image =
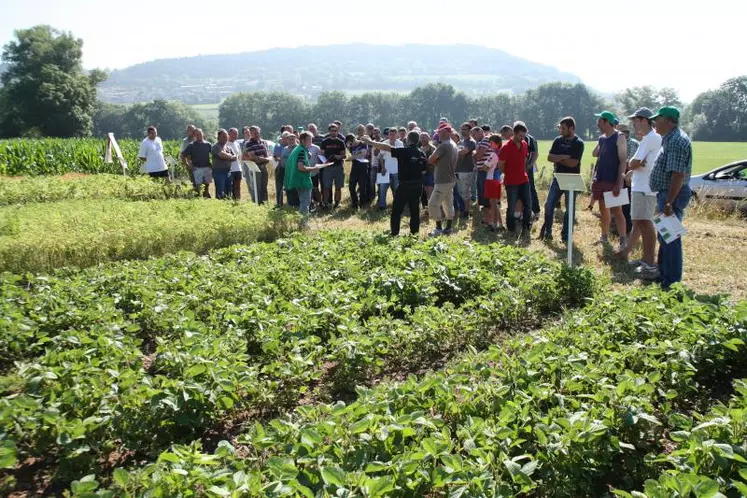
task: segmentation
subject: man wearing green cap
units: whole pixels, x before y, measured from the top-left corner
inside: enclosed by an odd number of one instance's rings
[[[627,164],[627,141],[625,136],[615,129],[614,123],[617,119],[614,114],[607,110],[595,115],[598,119],[597,125],[602,134],[599,138],[598,144],[592,153],[597,159],[592,185],[592,199],[598,201],[601,215],[601,232],[600,243],[607,244],[611,220],[611,214],[615,216],[615,220],[619,236],[619,250],[624,250],[627,245],[627,230],[625,218],[621,206],[607,208],[604,201],[604,194],[611,191],[614,196],[618,196],[623,186],[625,172]]]
[[[689,184],[692,168],[692,147],[690,138],[679,128],[679,111],[676,107],[665,106],[652,116],[656,130],[662,137],[662,148],[652,168],[649,185],[657,197],[657,211],[667,216],[675,215],[681,221],[691,196]],[[659,236],[658,268],[662,287],[667,290],[673,283],[681,281],[683,268],[682,240],[679,238],[668,243]]]

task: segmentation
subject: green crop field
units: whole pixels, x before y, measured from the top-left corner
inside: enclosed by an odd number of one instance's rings
[[[348,497],[381,498],[512,497],[727,498],[747,496],[747,269],[740,265],[747,242],[745,218],[698,203],[686,215],[684,284],[669,291],[641,283],[628,263],[611,261],[609,247],[597,245],[599,221],[579,198],[573,268],[565,264],[566,245],[529,238],[483,229],[480,212],[456,221],[451,237],[427,238],[435,222],[423,214],[420,236],[389,237],[389,211],[351,209],[346,185],[340,210],[313,213],[303,224],[295,209],[251,204],[243,181],[241,201],[200,199],[185,182],[182,167],[169,185],[104,162],[104,140],[0,140],[0,497],[63,496],[72,498],[199,497]],[[747,144],[694,144],[697,172],[747,156]],[[123,154],[135,166],[138,140],[123,140]],[[543,198],[550,170],[542,159],[538,187]],[[180,144],[167,140],[165,150],[174,156]],[[539,158],[546,157],[549,141],[541,141]]]

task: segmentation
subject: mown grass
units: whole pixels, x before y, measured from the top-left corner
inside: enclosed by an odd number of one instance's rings
[[[747,142],[693,142],[693,174],[699,174],[707,172],[717,167],[739,160],[747,160]],[[547,155],[552,144],[552,140],[538,140],[539,152],[538,167],[551,165],[547,160]],[[595,161],[591,154],[595,145],[595,141],[589,140],[585,142],[586,146],[582,163],[584,170],[590,170],[592,165]]]

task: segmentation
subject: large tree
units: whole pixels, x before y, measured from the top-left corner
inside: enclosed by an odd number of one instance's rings
[[[674,106],[682,108],[683,104],[679,95],[675,89],[667,87],[662,88],[658,88],[647,86],[634,87],[628,88],[616,95],[615,102],[619,108],[618,110],[626,115],[630,115],[640,108],[645,107],[655,110],[663,106]]]
[[[71,33],[61,32],[49,26],[43,25],[15,31],[16,39],[5,45],[1,57],[7,69],[2,75],[2,117],[0,121],[0,133],[5,136],[19,136],[32,135],[70,137],[91,135],[92,119],[96,104],[96,85],[105,79],[106,75],[103,71],[95,70],[85,73],[82,67],[82,40],[73,37]]]
[[[277,92],[252,92],[234,94],[226,99],[219,107],[219,121],[222,127],[240,127],[246,125],[259,125],[263,132],[263,136],[270,138],[275,137],[282,125],[289,124],[295,126],[300,126],[307,122],[309,106],[302,98],[287,93]]]
[[[686,124],[694,139],[706,141],[747,141],[747,76],[741,76],[728,80],[715,90],[705,92],[697,96],[689,108],[687,114],[689,118]]]

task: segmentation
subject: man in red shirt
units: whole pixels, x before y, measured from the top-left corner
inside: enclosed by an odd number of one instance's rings
[[[532,217],[531,208],[532,204],[529,180],[527,173],[526,162],[529,152],[528,145],[525,139],[528,127],[521,121],[517,121],[513,127],[513,137],[500,149],[498,166],[503,174],[503,183],[505,187],[507,198],[507,205],[506,224],[509,232],[515,232],[516,222],[514,216],[514,210],[518,200],[522,200],[523,210],[523,227],[522,236],[528,237],[531,232],[531,223]]]

